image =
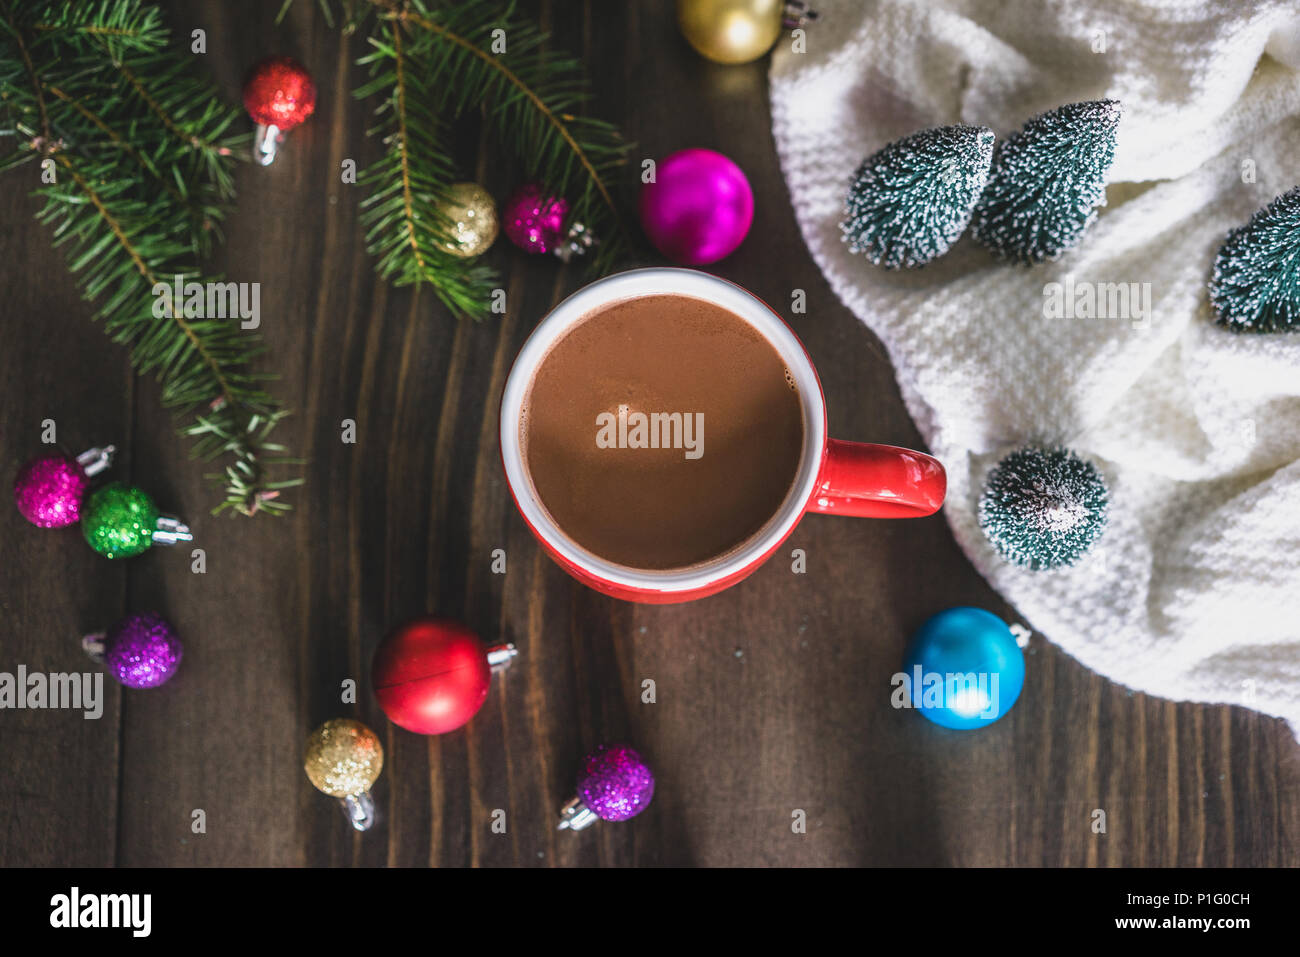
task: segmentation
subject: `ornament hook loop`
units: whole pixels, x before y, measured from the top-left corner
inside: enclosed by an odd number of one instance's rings
[[[86,450],[75,458],[86,477],[93,477],[105,471],[111,466],[113,458],[117,451],[114,445],[108,445],[101,448],[97,447]]]
[[[184,541],[193,541],[193,536],[189,527],[176,518],[161,516],[157,521],[156,527],[152,535],[152,543],[162,545],[171,546]]]
[[[784,6],[782,21],[784,29],[792,29],[802,27],[811,22],[816,21],[819,17],[818,12],[810,8],[804,0],[787,0]]]
[[[514,643],[505,643],[487,648],[487,660],[490,670],[495,673],[507,670],[518,655],[518,651]]]
[[[571,261],[574,256],[581,256],[597,242],[596,237],[583,223],[574,222],[566,234],[564,243],[556,247],[555,254],[562,262],[567,263]]]
[[[106,632],[98,632],[83,636],[81,643],[83,651],[94,661],[99,664],[103,663],[106,646]]]
[[[574,797],[561,808],[560,819],[557,830],[579,831],[585,829],[600,819],[579,797]]]
[[[340,803],[351,825],[358,831],[367,831],[372,827],[375,821],[375,811],[373,799],[369,791],[353,795],[348,795],[340,799]]]
[[[283,138],[280,128],[273,124],[258,124],[252,148],[252,156],[258,164],[264,166],[269,166],[277,156],[279,145]]]

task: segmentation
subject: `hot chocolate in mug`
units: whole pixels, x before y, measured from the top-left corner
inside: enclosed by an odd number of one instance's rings
[[[943,505],[947,477],[940,461],[910,449],[828,439],[824,393],[806,349],[770,306],[736,284],[693,269],[644,268],[613,275],[584,287],[558,305],[536,326],[508,373],[500,408],[500,453],[510,491],[521,514],[550,556],[580,582],[616,598],[649,603],[681,602],[708,596],[746,578],[780,547],[807,512],[887,519],[933,515]],[[783,471],[770,514],[760,513],[761,526],[734,545],[685,567],[663,567],[649,556],[663,549],[647,547],[645,566],[638,566],[635,543],[617,561],[601,555],[577,539],[579,523],[590,543],[591,522],[571,521],[569,532],[548,508],[530,465],[529,432],[552,411],[568,413],[569,396],[551,387],[543,390],[540,370],[560,344],[582,339],[581,348],[564,347],[580,361],[597,355],[623,360],[621,343],[638,352],[610,368],[646,361],[648,370],[696,369],[701,395],[728,382],[724,372],[736,357],[703,348],[684,355],[670,354],[682,341],[697,345],[688,315],[723,316],[755,377],[766,374],[765,360],[797,398],[787,400],[794,427],[787,485]],[[730,454],[742,463],[766,461],[753,456],[780,442],[767,430],[769,422],[715,422],[689,409],[664,410],[637,423],[623,379],[602,375],[605,365],[591,365],[591,375],[574,380],[584,446],[548,475],[553,504],[558,473],[569,514],[599,500],[605,508],[599,478],[586,463],[609,461],[594,458],[597,449],[620,447],[624,456],[658,454],[664,490],[692,480],[662,473],[663,468],[701,470]],[[633,448],[649,446],[643,435],[638,447],[635,429],[656,418],[663,422],[666,449],[669,419],[677,429],[685,422],[686,450],[665,467],[663,453],[627,452],[629,430]],[[713,501],[729,505],[765,478],[744,472],[711,474]],[[653,304],[656,323],[662,319],[663,339],[635,339],[636,309]],[[635,493],[651,499],[657,486],[652,479]],[[682,499],[653,502],[662,514]],[[623,322],[606,337],[597,323]],[[663,394],[694,395],[689,387],[662,390]],[[603,404],[607,409],[588,420],[587,411]],[[750,379],[732,379],[747,391]]]

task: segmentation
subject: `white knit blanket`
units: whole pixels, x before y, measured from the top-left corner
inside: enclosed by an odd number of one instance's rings
[[[797,53],[782,39],[771,65],[773,131],[796,216],[809,249],[838,296],[886,344],[909,412],[950,475],[947,521],[973,564],[1040,632],[1090,668],[1131,688],[1176,700],[1235,703],[1286,718],[1300,734],[1300,334],[1238,335],[1213,325],[1206,286],[1215,254],[1229,230],[1300,180],[1300,3],[1295,0],[943,0],[816,0],[821,19],[807,28],[807,52]],[[1124,104],[1106,205],[1075,251],[1033,268],[1002,263],[967,236],[946,256],[921,270],[889,272],[849,253],[839,231],[846,185],[861,159],[893,139],[926,127],[962,122],[990,127],[1002,138],[1035,114],[1065,103],[1110,97]],[[1026,442],[1064,443],[1100,466],[1112,490],[1108,529],[1093,551],[1075,567],[1036,573],[1007,564],[994,552],[977,524],[976,507],[986,472],[1004,453]],[[1150,283],[1150,312],[1110,318],[1044,318],[1045,285],[1069,282],[1075,296],[1106,283]]]

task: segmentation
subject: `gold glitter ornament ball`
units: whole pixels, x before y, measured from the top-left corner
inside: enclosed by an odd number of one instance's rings
[[[308,738],[305,751],[304,768],[311,783],[325,794],[340,798],[366,793],[378,778],[383,765],[383,749],[377,736],[366,725],[351,719],[332,719],[319,726]]]
[[[467,258],[481,254],[489,248],[497,237],[499,227],[497,211],[491,195],[479,185],[471,182],[452,184],[448,191],[448,199],[441,207],[441,211],[450,221],[449,232],[450,238],[442,244],[446,251],[460,258]]]
[[[693,48],[707,59],[723,64],[742,64],[758,59],[773,47],[783,27],[784,0],[677,0],[678,27]]]

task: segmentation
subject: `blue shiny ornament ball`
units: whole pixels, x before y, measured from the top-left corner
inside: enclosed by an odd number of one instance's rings
[[[1024,656],[1007,624],[991,612],[972,607],[955,607],[933,616],[915,633],[905,652],[902,687],[907,706],[918,710],[927,719],[943,727],[965,730],[983,727],[996,721],[1014,705],[1023,687],[1025,672]]]

